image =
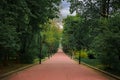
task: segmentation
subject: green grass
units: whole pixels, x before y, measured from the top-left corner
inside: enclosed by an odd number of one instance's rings
[[[120,76],[120,72],[119,71],[115,71],[115,70],[105,68],[98,59],[94,59],[82,58],[81,61],[85,63],[100,69],[106,71],[115,75]]]
[[[90,65],[96,67],[100,69],[104,69],[104,67],[98,59],[94,59],[82,58],[81,61]]]

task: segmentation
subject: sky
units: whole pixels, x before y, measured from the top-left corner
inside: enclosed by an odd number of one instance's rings
[[[68,3],[68,2],[64,0],[64,2],[63,0],[60,6],[61,10],[60,8],[60,13],[62,17],[62,18],[66,18],[68,14],[69,15],[74,15],[72,16],[76,15],[75,11],[73,14],[70,14],[69,8],[70,10],[70,3]]]
[[[59,28],[63,28],[62,19],[66,18],[68,15],[69,15],[73,16],[77,14],[75,12],[72,14],[71,15],[69,10],[70,8],[70,3],[68,3],[68,2],[64,0],[64,1],[61,2],[60,9],[60,22],[57,24],[61,27]]]

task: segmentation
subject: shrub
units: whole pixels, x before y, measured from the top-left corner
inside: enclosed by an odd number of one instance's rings
[[[84,50],[79,51],[75,52],[75,58],[78,59],[80,55],[81,58],[87,58],[88,56],[86,51]]]

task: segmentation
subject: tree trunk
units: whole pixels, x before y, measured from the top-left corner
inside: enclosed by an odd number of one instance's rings
[[[40,51],[39,56],[39,64],[41,64],[41,60],[42,56],[41,54],[42,48],[42,42],[41,38],[42,40],[41,33],[38,39],[40,47],[39,45],[39,48]]]
[[[109,12],[109,10],[110,0],[102,0],[101,5],[101,16],[105,18],[108,18]]]
[[[107,18],[109,15],[109,9],[110,5],[109,7],[110,3],[110,0],[107,0]]]
[[[8,54],[5,54],[3,57],[3,66],[8,66]]]
[[[106,17],[106,0],[102,0],[101,7],[101,15],[102,17]]]

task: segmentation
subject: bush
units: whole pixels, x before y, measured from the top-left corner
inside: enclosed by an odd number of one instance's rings
[[[22,55],[21,54],[20,59],[21,63],[28,64],[32,64],[34,62],[35,56],[33,56],[33,53],[26,53]]]
[[[41,57],[42,59],[47,56],[48,52],[48,47],[44,44],[42,48]]]
[[[84,50],[79,51],[75,52],[75,55],[74,55],[76,59],[79,59],[79,55],[81,58],[87,58],[88,56],[86,51]]]
[[[88,51],[87,52],[89,60],[90,59],[96,59],[96,56],[94,51],[90,50]]]
[[[120,14],[118,15],[114,15],[114,17],[112,17],[106,20],[107,19],[103,19],[100,21],[101,27],[102,28],[99,28],[102,33],[98,33],[100,34],[94,38],[94,43],[93,43],[95,47],[94,50],[99,53],[99,58],[104,66],[107,68],[109,68],[117,71],[118,69],[120,72],[120,67],[119,69],[120,63],[120,58],[119,60],[120,52],[120,24],[119,26],[120,20]]]

